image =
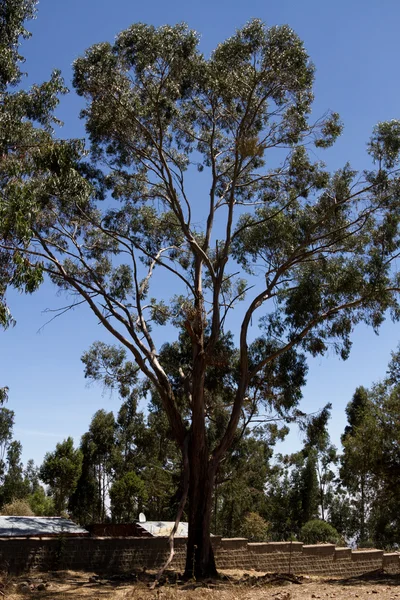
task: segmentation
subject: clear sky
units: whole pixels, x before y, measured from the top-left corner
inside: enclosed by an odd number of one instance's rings
[[[68,85],[71,75],[71,63],[91,44],[112,39],[119,31],[138,21],[159,25],[184,21],[201,34],[201,48],[206,55],[221,41],[252,17],[259,17],[269,25],[287,23],[300,35],[316,67],[315,114],[320,115],[329,109],[339,112],[345,124],[344,135],[324,159],[333,170],[348,161],[357,169],[367,165],[365,145],[374,124],[379,121],[400,117],[399,37],[400,7],[398,0],[274,0],[247,0],[243,2],[223,0],[203,0],[199,2],[184,0],[137,2],[126,0],[67,0],[40,0],[38,19],[28,25],[34,37],[23,45],[29,82],[40,82],[48,78],[52,68],[61,68]],[[119,400],[84,380],[80,355],[95,339],[108,339],[86,309],[78,309],[42,327],[53,315],[42,311],[69,303],[48,284],[33,296],[10,295],[9,300],[17,323],[16,327],[0,334],[0,385],[10,386],[9,407],[16,412],[15,437],[23,443],[23,459],[33,458],[40,463],[46,451],[53,450],[56,443],[71,434],[78,443],[96,409],[118,410]],[[400,338],[400,325],[387,321],[382,328],[379,337],[361,325],[355,332],[351,357],[345,363],[333,355],[311,361],[302,409],[312,412],[330,400],[334,406],[331,427],[332,440],[338,444],[345,422],[344,408],[358,385],[368,385],[384,376],[387,363]],[[62,136],[83,136],[83,124],[77,119],[81,101],[71,92],[62,102],[57,115],[65,121]],[[299,445],[296,432],[289,439],[286,450]]]

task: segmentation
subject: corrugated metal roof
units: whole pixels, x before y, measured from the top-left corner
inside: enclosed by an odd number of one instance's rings
[[[175,523],[171,521],[148,521],[142,522],[137,524],[154,536],[169,536],[173,528]],[[174,537],[188,537],[188,522],[180,522],[176,533]]]
[[[0,516],[0,537],[52,536],[61,534],[68,535],[88,535],[88,532],[68,519],[57,517],[41,517],[19,516]]]

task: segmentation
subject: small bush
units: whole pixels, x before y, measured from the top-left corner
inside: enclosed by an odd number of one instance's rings
[[[343,541],[339,533],[333,526],[326,522],[315,518],[314,520],[308,521],[302,528],[300,532],[300,540],[306,544],[329,543],[338,545],[342,545]]]
[[[31,509],[36,516],[52,516],[56,515],[53,498],[46,495],[44,488],[39,486],[34,493],[28,496],[27,500],[29,504]]]
[[[34,516],[34,513],[31,508],[29,504],[26,500],[21,499],[17,499],[3,506],[0,510],[0,515],[13,516]]]
[[[245,537],[250,541],[255,542],[260,542],[267,541],[269,532],[269,525],[258,513],[252,512],[245,515],[243,523],[241,529],[241,534]]]
[[[357,548],[360,549],[374,549],[375,547],[375,543],[371,540],[365,540],[357,543]]]

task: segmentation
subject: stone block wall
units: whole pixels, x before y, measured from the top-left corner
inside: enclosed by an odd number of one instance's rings
[[[254,570],[266,572],[290,572],[299,574],[320,575],[329,575],[335,577],[352,577],[384,568],[392,573],[400,572],[400,554],[386,554],[381,550],[373,550],[353,551],[349,548],[337,548],[332,544],[316,545],[304,545],[300,542],[250,543],[244,538],[238,538],[234,540],[222,540],[215,550],[217,564],[220,569],[235,569]]]
[[[44,571],[64,569],[90,571],[96,572],[123,573],[139,569],[146,568],[150,570],[159,568],[166,560],[169,554],[169,547],[165,538],[135,538],[125,537],[114,538],[108,537],[102,538],[98,537],[70,538],[28,538],[0,539],[0,571],[6,571],[12,573],[19,573],[33,570]],[[183,568],[186,548],[186,540],[177,539],[175,545],[175,555],[174,564],[175,568]]]
[[[165,562],[170,553],[167,538],[103,537],[86,537],[77,538],[67,537],[65,538],[28,538],[0,539],[0,570],[12,573],[19,573],[33,570],[42,571],[65,569],[104,573],[128,573],[142,568],[157,569]],[[347,548],[337,548],[333,545],[304,545],[300,542],[250,543],[244,538],[223,539],[215,536],[212,540],[218,569],[269,572],[289,572],[298,574],[319,575],[346,578],[382,569],[389,573],[400,573],[400,555],[396,553],[385,553],[380,550],[353,551]],[[185,564],[186,538],[175,538],[175,554],[172,567],[182,572]]]

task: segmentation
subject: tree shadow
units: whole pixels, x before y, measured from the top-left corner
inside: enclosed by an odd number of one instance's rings
[[[335,585],[341,585],[350,587],[362,584],[372,585],[400,586],[400,573],[393,574],[380,570],[371,572],[352,577],[340,579],[326,579],[324,583]]]

